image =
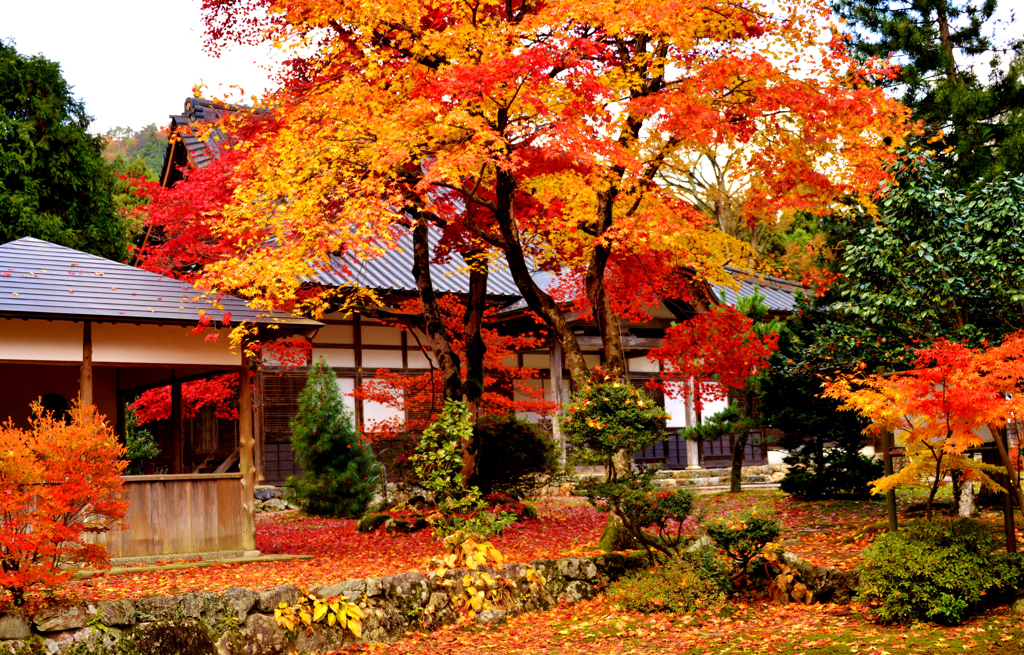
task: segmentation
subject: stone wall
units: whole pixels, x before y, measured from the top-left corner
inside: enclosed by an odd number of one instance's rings
[[[102,655],[270,655],[331,651],[359,642],[352,633],[318,624],[313,632],[289,633],[277,625],[273,613],[280,603],[295,604],[301,593],[298,587],[290,585],[259,591],[233,588],[221,594],[195,593],[132,600],[106,601],[41,609],[31,616],[17,610],[0,613],[0,654],[57,653],[80,655],[90,651]],[[362,642],[395,642],[410,630],[427,630],[458,621],[462,613],[458,607],[466,574],[476,584],[483,572],[492,577],[502,599],[497,608],[478,613],[476,622],[490,624],[503,623],[508,615],[547,610],[562,600],[570,603],[595,596],[606,584],[626,571],[643,565],[642,559],[613,554],[598,557],[537,560],[527,564],[509,564],[498,570],[485,566],[475,572],[449,570],[442,577],[411,572],[379,578],[356,579],[326,586],[313,586],[307,590],[322,599],[339,596],[359,605],[364,612]],[[544,585],[540,585],[527,576],[531,569],[543,575]]]

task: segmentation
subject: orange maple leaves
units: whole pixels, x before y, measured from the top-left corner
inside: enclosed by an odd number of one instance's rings
[[[0,575],[0,586],[12,593],[16,606],[22,603],[26,589],[37,584],[52,588],[70,577],[72,568],[85,565],[102,566],[110,560],[104,546],[88,543],[82,533],[97,533],[116,527],[125,515],[127,504],[121,493],[124,448],[119,445],[117,437],[93,406],[82,406],[76,402],[71,408],[68,422],[44,412],[39,404],[33,405],[34,418],[28,431],[17,428],[10,422],[0,426],[0,555],[3,565]]]
[[[860,378],[846,376],[830,381],[824,395],[842,401],[841,409],[856,411],[871,422],[866,431],[878,433],[885,430],[894,432],[897,443],[905,445],[908,464],[899,472],[874,482],[875,492],[888,490],[900,484],[931,476],[935,488],[950,471],[959,470],[989,486],[1001,489],[988,475],[1004,470],[975,460],[968,451],[981,446],[994,430],[1000,430],[1024,411],[1024,331],[1007,336],[1001,345],[976,349],[960,344],[940,341],[928,348],[918,350],[914,369],[894,375],[871,375]]]

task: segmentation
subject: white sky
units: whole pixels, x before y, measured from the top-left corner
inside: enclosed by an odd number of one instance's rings
[[[270,48],[237,48],[217,59],[202,51],[202,29],[199,0],[0,0],[0,39],[14,39],[16,50],[23,55],[39,54],[60,63],[64,77],[73,87],[74,96],[85,101],[87,113],[95,119],[89,131],[100,134],[115,126],[141,127],[150,123],[166,126],[169,114],[179,114],[194,85],[202,80],[208,87],[203,94],[222,98],[230,93],[229,84],[241,85],[247,96],[261,94],[269,84],[269,73],[261,67],[273,59]],[[236,92],[231,98],[241,99]]]
[[[166,126],[169,114],[180,112],[195,83],[206,82],[206,96],[227,97],[236,100],[263,93],[270,83],[266,65],[280,55],[269,48],[236,48],[216,60],[202,51],[202,28],[199,0],[0,0],[0,39],[13,39],[20,54],[39,54],[60,63],[65,78],[72,85],[75,96],[84,100],[89,114],[95,118],[90,130],[100,134],[115,126],[141,127],[150,123]],[[1024,19],[1024,0],[1000,0],[999,14],[1002,19],[1016,12],[1018,20]],[[1021,36],[1019,22],[999,37]],[[231,92],[231,84],[242,86],[246,96]]]

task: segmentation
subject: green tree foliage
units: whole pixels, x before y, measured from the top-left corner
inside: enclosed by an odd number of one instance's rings
[[[108,161],[113,164],[117,158],[133,164],[140,161],[149,172],[143,177],[154,180],[162,169],[164,156],[166,151],[168,140],[168,131],[158,128],[154,123],[137,130],[129,127],[116,127],[109,130],[105,133],[106,141],[105,154]]]
[[[300,477],[289,481],[299,505],[309,514],[330,517],[356,517],[364,512],[372,499],[373,492],[378,483],[379,468],[373,452],[360,438],[353,425],[352,417],[345,406],[336,383],[336,376],[322,357],[310,370],[308,381],[298,399],[298,412],[291,421],[292,445],[296,461],[304,472]]]
[[[791,452],[786,461],[791,467],[781,485],[783,490],[802,498],[864,497],[869,493],[868,482],[881,476],[879,467],[859,454],[865,440],[862,431],[866,424],[855,412],[839,412],[837,400],[821,397],[822,376],[834,374],[837,365],[817,347],[815,330],[827,309],[816,309],[813,301],[801,296],[798,300],[797,311],[785,321],[779,333],[778,350],[772,355],[769,368],[759,377],[756,389],[763,424],[782,433],[776,444]]]
[[[112,199],[112,172],[102,156],[103,138],[89,135],[86,131],[90,122],[82,102],[74,99],[70,87],[62,77],[59,65],[40,57],[19,55],[11,45],[0,42],[0,209],[0,243],[31,236],[119,261],[126,258],[128,238],[125,224]]]
[[[149,168],[140,158],[128,165],[123,157],[117,156],[111,164],[111,169],[114,174],[112,181],[112,196],[114,204],[122,214],[128,232],[131,237],[137,236],[142,232],[143,222],[134,210],[138,207],[144,205],[146,201],[134,192],[133,184],[126,178],[154,181],[155,177]]]
[[[516,499],[522,499],[530,492],[547,483],[560,469],[558,447],[551,437],[536,425],[509,413],[505,415],[489,415],[481,418],[473,430],[480,448],[477,457],[477,469],[469,484],[478,486],[483,494],[502,493]]]
[[[914,111],[914,118],[923,121],[927,137],[946,136],[931,142],[944,167],[953,171],[959,182],[966,183],[1004,171],[1016,174],[1024,172],[1024,40],[997,42],[991,36],[1021,33],[995,21],[997,0],[833,0],[833,7],[851,25],[855,50],[862,58],[894,56],[902,66],[898,76],[886,84],[903,95],[900,100]]]
[[[126,450],[123,459],[127,460],[128,464],[124,472],[128,475],[142,474],[145,462],[156,457],[160,454],[160,449],[152,433],[139,425],[135,409],[130,404],[126,404],[125,413],[125,446]]]
[[[807,354],[824,371],[847,368],[859,361],[894,368],[905,366],[913,357],[913,347],[929,345],[940,337],[978,347],[985,341],[998,342],[1002,336],[1019,328],[1024,309],[1024,221],[1024,178],[1001,178],[958,187],[931,157],[913,152],[901,160],[894,172],[896,184],[882,201],[877,216],[864,213],[835,220],[830,227],[837,257],[833,267],[840,276],[817,306],[821,308]]]

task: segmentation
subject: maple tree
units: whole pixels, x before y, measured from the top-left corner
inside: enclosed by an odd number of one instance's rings
[[[74,568],[86,566],[101,567],[109,563],[109,555],[103,546],[89,543],[82,533],[98,533],[119,527],[127,508],[121,473],[127,463],[121,459],[124,451],[116,435],[93,406],[83,406],[77,401],[70,406],[67,421],[44,411],[38,403],[33,404],[29,430],[23,430],[8,422],[0,426],[0,477],[0,586],[11,593],[15,605],[23,605],[26,589],[38,585],[51,589],[69,579]]]
[[[479,333],[484,346],[481,363],[483,391],[478,402],[477,416],[504,415],[511,412],[532,412],[543,416],[552,414],[558,407],[545,399],[543,387],[530,385],[528,381],[538,379],[537,369],[510,365],[506,362],[521,351],[540,347],[543,343],[543,333],[501,334],[495,327],[481,327]],[[401,411],[404,417],[370,422],[365,427],[365,435],[372,440],[394,439],[405,433],[420,433],[435,421],[444,406],[445,390],[441,372],[434,365],[419,375],[410,375],[396,370],[381,368],[376,370],[374,378],[366,379],[352,394],[357,398],[378,403]],[[452,294],[438,298],[449,344],[461,363],[460,371],[464,381],[469,373],[464,337],[460,324],[466,304]],[[415,326],[421,314],[419,300],[401,302],[383,321],[406,332],[411,337],[410,342],[418,343]],[[483,314],[484,319],[491,321],[498,313],[497,308],[489,308]],[[432,351],[420,343],[428,360]],[[515,394],[524,398],[516,401]]]
[[[950,472],[957,471],[991,488],[1014,494],[1021,501],[1019,481],[1001,439],[1007,422],[1024,410],[1021,383],[1024,378],[1024,333],[1017,332],[1009,336],[999,345],[977,349],[942,340],[929,347],[917,350],[913,369],[891,376],[871,375],[860,378],[847,375],[832,380],[825,390],[825,396],[842,401],[841,409],[856,411],[870,422],[867,429],[876,432],[887,430],[895,432],[897,439],[905,444],[907,462],[898,472],[875,481],[873,485],[876,494],[903,484],[925,479],[930,489],[927,500],[928,518],[931,518],[931,506],[939,487]],[[1001,468],[968,457],[968,450],[982,446],[985,429],[993,434],[1003,464]],[[1004,489],[991,478],[992,473],[1010,472],[1011,489]]]
[[[846,56],[841,39],[821,40],[831,15],[824,2],[799,2],[781,13],[755,2],[491,2],[469,3],[403,2],[322,4],[319,0],[205,0],[208,45],[215,50],[239,41],[299,45],[283,75],[283,87],[265,103],[278,125],[270,138],[245,148],[237,186],[218,229],[227,239],[249,234],[247,251],[203,270],[210,282],[256,290],[266,299],[287,298],[334,251],[365,260],[394,245],[399,225],[423,235],[430,225],[443,230],[445,241],[482,261],[500,252],[530,308],[546,322],[561,342],[574,383],[581,389],[591,379],[577,340],[557,301],[531,277],[531,264],[576,275],[603,340],[608,371],[621,377],[625,368],[614,308],[635,296],[629,284],[614,285],[614,272],[688,269],[693,279],[728,283],[722,264],[749,256],[749,248],[709,226],[708,218],[655,182],[667,159],[713,144],[745,150],[752,187],[744,202],[744,218],[751,224],[774,221],[779,211],[818,210],[837,196],[853,196],[865,202],[885,177],[885,138],[900,143],[904,129],[904,108],[863,82],[891,71],[874,63],[859,65]],[[457,395],[457,366],[442,342],[429,285],[420,284],[429,338],[441,364],[448,396]],[[701,299],[693,290],[679,299],[681,321],[693,315],[682,308]],[[426,253],[416,245],[417,280],[425,270]]]
[[[238,383],[238,374],[226,374],[209,378],[182,383],[181,413],[184,418],[196,417],[204,406],[213,406],[217,418],[232,420],[238,419],[238,412],[236,398]],[[171,386],[167,385],[144,391],[136,400],[129,404],[129,408],[133,410],[140,425],[154,421],[170,419],[172,409]]]

